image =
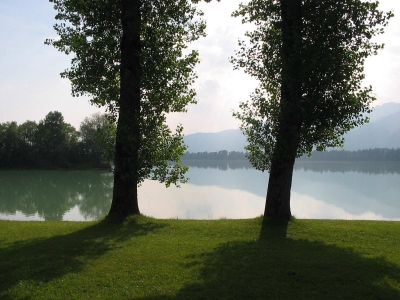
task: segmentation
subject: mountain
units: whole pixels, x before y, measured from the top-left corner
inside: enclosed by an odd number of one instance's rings
[[[400,112],[400,103],[397,103],[392,102],[388,103],[381,105],[375,107],[370,117],[371,117],[372,121],[377,121],[381,119],[389,116],[397,112]]]
[[[370,115],[370,123],[364,125],[356,128],[344,135],[345,140],[344,149],[349,151],[373,148],[400,148],[400,103],[387,103],[376,107]],[[184,137],[184,141],[189,147],[188,152],[216,152],[221,150],[236,151],[244,152],[244,148],[246,144],[246,139],[239,129],[231,129],[215,133],[197,133],[188,135]]]
[[[230,129],[215,133],[197,133],[188,135],[184,137],[184,141],[189,147],[187,151],[192,152],[216,152],[222,150],[233,151],[237,151],[244,152],[244,147],[246,143],[246,139],[239,129]]]
[[[385,117],[386,118],[381,118],[377,121],[372,121],[371,124],[374,124],[379,123],[378,126],[387,130],[391,133],[394,133],[399,131],[400,129],[400,111],[396,112],[398,113],[394,113]]]
[[[387,103],[380,106],[375,107],[374,111],[369,115],[370,119],[370,123],[364,125],[356,128],[344,135],[345,142],[344,145],[344,149],[350,151],[362,149],[377,148],[400,148],[400,103]]]

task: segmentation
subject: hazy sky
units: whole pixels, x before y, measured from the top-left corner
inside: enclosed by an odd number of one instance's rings
[[[53,28],[55,12],[52,4],[45,0],[0,0],[0,122],[16,121],[20,124],[27,120],[39,121],[50,111],[58,110],[63,114],[66,122],[70,123],[78,129],[81,121],[92,113],[103,110],[90,105],[87,98],[72,98],[69,81],[60,78],[59,73],[68,68],[72,57],[59,52],[52,47],[44,45],[44,39],[56,37]],[[184,133],[188,134],[196,132],[214,132],[238,127],[238,123],[232,116],[232,110],[237,108],[239,102],[247,99],[249,94],[256,87],[257,82],[241,71],[234,71],[228,59],[237,48],[237,41],[246,30],[240,19],[229,17],[243,0],[220,0],[222,2],[204,3],[200,5],[205,14],[208,36],[196,42],[193,47],[200,51],[201,63],[197,68],[198,79],[195,85],[198,95],[198,105],[190,105],[188,114],[175,114],[169,117],[169,123],[172,127],[181,122],[185,128]],[[385,33],[380,39],[387,46],[375,57],[369,58],[366,65],[366,84],[372,85],[377,96],[376,105],[391,102],[400,102],[400,0],[380,0],[382,10],[394,10],[395,15]]]

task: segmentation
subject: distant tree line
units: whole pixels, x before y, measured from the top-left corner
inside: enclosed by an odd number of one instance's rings
[[[335,173],[354,172],[366,174],[400,174],[400,161],[315,161],[312,163],[302,160],[300,160],[295,162],[294,170],[300,170],[316,172],[322,173],[327,172]]]
[[[15,168],[76,168],[99,167],[106,167],[112,159],[113,153],[115,134],[115,126],[105,115],[95,114],[87,118],[81,123],[78,131],[71,125],[65,122],[61,113],[57,111],[47,113],[45,118],[37,123],[34,121],[27,121],[19,126],[16,122],[8,122],[0,124],[0,168],[4,169]]]
[[[306,161],[310,160],[315,161],[400,161],[400,148],[395,149],[381,148],[375,148],[373,149],[368,149],[352,151],[339,150],[323,151],[325,152],[317,151],[312,151],[311,157],[304,155],[296,160],[301,161]]]
[[[222,151],[214,152],[201,152],[193,153],[187,152],[183,155],[182,160],[247,160],[246,154],[242,152],[233,151],[229,152],[226,150],[220,150]]]
[[[380,148],[376,148],[372,149],[369,149],[353,151],[338,150],[324,151],[312,151],[311,157],[304,155],[298,158],[297,161],[400,161],[400,148],[396,149]],[[194,153],[186,152],[181,159],[188,161],[204,160],[206,161],[219,160],[217,161],[231,160],[231,161],[235,160],[248,161],[246,154],[247,153],[234,151],[230,152],[224,150],[216,152],[200,152]]]
[[[37,123],[31,120],[19,125],[15,122],[0,123],[0,169],[15,168],[79,168],[108,167],[113,158],[114,153],[116,125],[108,119],[106,115],[95,114],[85,119],[80,125],[79,131],[65,121],[60,112],[54,111],[47,114],[45,118]],[[296,160],[301,161],[400,161],[400,149],[377,148],[354,151],[336,150],[322,152],[313,150],[311,157],[304,155]],[[248,161],[245,152],[221,150],[217,152],[200,152],[194,153],[186,152],[181,159],[185,161]]]

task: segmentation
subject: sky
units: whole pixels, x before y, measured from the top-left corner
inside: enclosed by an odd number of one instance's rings
[[[93,113],[106,111],[90,104],[87,97],[71,97],[70,82],[66,79],[62,79],[59,74],[70,66],[72,55],[68,56],[52,47],[44,45],[44,39],[57,37],[53,28],[55,12],[53,5],[46,0],[0,0],[0,123],[12,121],[17,121],[19,125],[27,120],[40,121],[48,112],[57,110],[63,114],[65,121],[78,129],[81,122]],[[243,26],[239,18],[232,18],[231,14],[241,2],[248,2],[248,0],[221,0],[221,2],[201,3],[200,8],[204,11],[207,24],[207,36],[195,42],[190,47],[199,50],[201,62],[196,68],[198,78],[194,85],[197,92],[198,105],[189,105],[188,113],[177,113],[168,116],[168,124],[173,128],[179,124],[183,125],[185,134],[200,132],[215,132],[239,127],[239,122],[232,117],[232,111],[237,109],[240,102],[246,100],[257,85],[257,82],[242,71],[234,71],[229,59],[238,48],[237,42],[251,26]],[[400,0],[380,0],[380,9],[385,11],[393,10],[396,16],[391,19],[384,35],[379,37],[378,41],[385,43],[385,48],[378,55],[367,59],[365,67],[365,85],[372,85],[377,98],[375,106],[390,102],[400,102]]]

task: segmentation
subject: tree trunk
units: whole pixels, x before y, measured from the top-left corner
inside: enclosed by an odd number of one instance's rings
[[[139,163],[139,150],[141,141],[140,126],[140,102],[141,98],[140,87],[141,70],[140,57],[141,46],[140,41],[141,13],[140,14],[141,0],[122,0],[122,21],[121,64],[120,73],[121,79],[120,88],[119,111],[116,139],[114,179],[114,184],[112,204],[109,214],[120,218],[124,218],[130,215],[140,214],[138,205],[137,190]]]
[[[301,120],[300,104],[302,95],[301,86],[301,71],[302,67],[301,52],[301,31],[302,27],[301,6],[301,0],[281,0],[282,32],[282,75],[279,126],[275,148],[271,163],[270,174],[264,216],[264,220],[290,220],[291,216],[290,203],[290,195],[292,180],[293,168],[300,140]]]

